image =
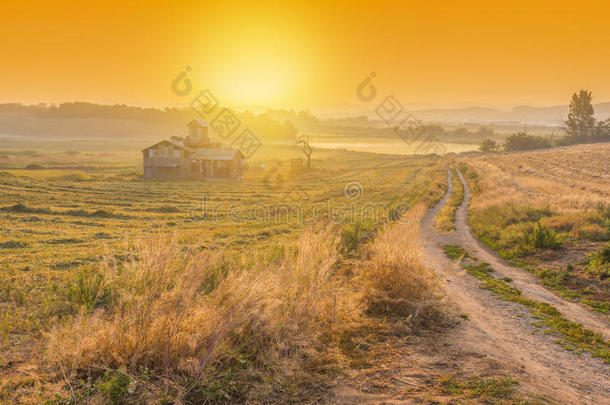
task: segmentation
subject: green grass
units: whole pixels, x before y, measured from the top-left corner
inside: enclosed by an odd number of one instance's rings
[[[455,169],[452,169],[453,177],[452,175],[453,192],[446,204],[439,212],[435,220],[435,225],[438,230],[445,232],[449,232],[455,230],[455,219],[457,210],[462,203],[464,196],[464,189]]]
[[[508,284],[505,280],[493,277],[493,268],[487,263],[482,263],[470,258],[476,263],[461,265],[469,274],[480,280],[482,288],[492,291],[502,300],[516,303],[526,307],[532,316],[539,320],[538,324],[545,327],[551,333],[557,336],[560,344],[569,350],[589,352],[592,356],[602,358],[606,363],[610,363],[610,342],[605,341],[601,335],[586,329],[580,324],[565,319],[556,308],[549,304],[523,297],[520,290]],[[449,258],[456,259],[468,254],[458,245],[447,245],[444,250]]]
[[[464,381],[459,381],[453,375],[440,380],[439,384],[443,393],[465,399],[477,399],[484,403],[503,404],[508,404],[523,403],[521,397],[515,389],[519,382],[509,377],[505,377],[500,379],[488,378],[472,377]]]
[[[443,248],[447,256],[452,259],[455,260],[462,258],[465,258],[469,257],[467,252],[459,245],[445,245]]]

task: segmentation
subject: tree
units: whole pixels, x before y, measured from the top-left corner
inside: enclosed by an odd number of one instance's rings
[[[494,132],[493,129],[485,127],[481,127],[476,131],[476,135],[482,137],[480,138],[487,136],[493,136]]]
[[[595,135],[596,139],[604,141],[605,140],[610,140],[610,119],[606,119],[608,120],[598,122],[595,129]]]
[[[479,151],[487,153],[490,152],[496,152],[500,150],[500,146],[493,140],[489,139],[484,139],[486,140],[483,140],[479,147]]]
[[[577,137],[589,137],[594,135],[595,126],[594,109],[592,103],[592,93],[586,90],[581,90],[573,95],[569,106],[570,110],[568,115],[568,119],[565,123],[568,136]]]
[[[311,159],[312,149],[309,144],[310,140],[310,138],[306,136],[302,137],[301,137],[297,140],[297,144],[302,143],[303,145],[303,152],[307,157],[307,168],[309,169],[311,168],[310,163]]]

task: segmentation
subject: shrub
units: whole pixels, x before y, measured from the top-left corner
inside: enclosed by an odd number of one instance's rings
[[[494,152],[498,152],[500,149],[500,145],[499,145],[494,141],[490,139],[487,139],[483,140],[479,147],[480,151],[485,153]]]
[[[591,255],[588,259],[588,263],[585,268],[587,273],[598,276],[602,281],[610,277],[610,244],[606,244],[597,252]]]
[[[602,218],[606,220],[610,220],[610,204],[606,204],[602,202],[599,202],[597,206],[597,210],[599,214]]]
[[[574,228],[573,233],[582,240],[599,241],[606,241],[610,239],[610,234],[607,229],[595,223],[578,223]]]
[[[174,206],[168,205],[161,205],[163,206],[155,207],[151,207],[146,209],[147,212],[164,213],[180,213],[181,211],[180,209]]]
[[[26,213],[47,214],[52,212],[49,209],[43,208],[37,208],[29,207],[22,203],[18,203],[11,206],[7,206],[0,208],[0,210],[4,212],[15,213]]]
[[[480,211],[472,211],[469,216],[469,223],[475,235],[506,258],[522,257],[531,253],[534,249],[532,237],[535,230],[536,223],[542,220],[546,221],[555,213],[548,207],[534,207],[511,204],[499,206],[492,206]]]
[[[50,180],[62,181],[77,182],[86,182],[93,181],[94,177],[87,175],[83,173],[70,173],[72,174],[61,175],[63,176],[58,176],[50,178]]]
[[[535,248],[549,249],[557,249],[563,245],[564,239],[556,234],[556,232],[552,230],[538,222],[535,228],[532,236],[528,233],[525,238],[528,244]]]
[[[548,148],[552,147],[550,140],[541,136],[530,135],[525,132],[521,132],[514,134],[510,135],[506,140],[504,144],[504,150],[509,151],[524,151],[531,150]]]

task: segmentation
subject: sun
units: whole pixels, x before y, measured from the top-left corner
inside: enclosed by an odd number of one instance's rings
[[[214,86],[212,90],[216,92],[221,103],[231,106],[284,106],[294,104],[295,97],[300,96],[302,86],[307,80],[316,59],[314,55],[316,46],[308,34],[306,27],[295,23],[293,18],[263,14],[260,10],[252,9],[253,14],[236,17],[229,28],[222,26],[208,28],[216,33],[213,40],[200,39],[202,53],[198,57],[199,64],[205,73],[205,82]]]
[[[294,83],[288,71],[282,66],[282,62],[278,61],[260,60],[249,60],[247,64],[233,67],[225,72],[225,76],[221,78],[221,90],[226,97],[227,103],[246,106],[258,106],[265,105],[280,104],[287,101],[293,88]]]

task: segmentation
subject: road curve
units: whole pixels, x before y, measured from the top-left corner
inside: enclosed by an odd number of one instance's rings
[[[509,370],[512,377],[517,378],[525,390],[543,394],[561,403],[578,404],[608,404],[610,396],[610,366],[586,354],[579,354],[567,351],[556,343],[554,338],[534,326],[528,312],[520,305],[499,300],[491,292],[480,288],[478,280],[467,274],[444,254],[443,246],[447,244],[460,244],[472,255],[491,264],[497,275],[510,277],[514,280],[511,284],[523,291],[524,295],[553,305],[568,319],[582,323],[586,327],[608,336],[608,325],[604,320],[594,316],[579,305],[564,300],[537,284],[533,276],[523,270],[508,265],[479,243],[472,235],[467,223],[467,209],[471,194],[461,172],[457,173],[464,187],[464,199],[456,214],[456,230],[448,234],[437,232],[433,226],[434,219],[453,191],[452,174],[448,171],[448,192],[436,206],[428,211],[422,221],[421,236],[425,261],[444,279],[448,298],[457,306],[459,311],[468,314],[468,319],[460,327],[460,343],[466,352],[476,353],[501,365],[503,370]]]

